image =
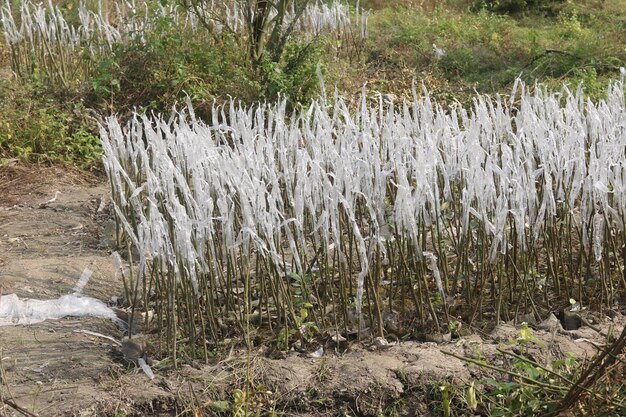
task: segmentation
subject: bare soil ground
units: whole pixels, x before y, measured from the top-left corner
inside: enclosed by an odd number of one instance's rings
[[[483,371],[442,353],[446,351],[473,357],[479,352],[495,365],[504,365],[502,357],[496,355],[496,348],[506,346],[519,335],[512,324],[499,325],[491,334],[475,334],[439,344],[410,341],[380,348],[367,343],[353,343],[339,352],[329,347],[321,358],[290,351],[277,359],[269,358],[264,348],[250,354],[236,350],[222,352],[213,363],[198,367],[184,366],[178,370],[155,365],[156,379],[151,380],[124,361],[117,345],[109,340],[75,331],[88,329],[120,340],[123,335],[112,321],[90,318],[67,318],[33,325],[0,327],[0,401],[0,416],[29,415],[50,416],[215,415],[230,402],[230,414],[235,412],[238,405],[232,390],[245,386],[244,381],[253,381],[248,403],[251,412],[274,410],[281,415],[316,416],[352,415],[441,415],[432,408],[433,389],[440,381],[467,382],[482,377]],[[0,169],[0,292],[25,298],[48,299],[69,293],[83,270],[88,267],[94,274],[83,292],[106,302],[122,293],[122,283],[116,276],[103,229],[107,217],[106,210],[98,210],[108,198],[108,187],[102,179],[60,169],[15,166]],[[530,353],[546,363],[568,351],[582,358],[593,356],[605,338],[587,326],[572,332],[536,330],[534,334],[545,346]],[[619,312],[610,317],[600,317],[598,326],[606,332],[612,324],[618,332],[626,321]],[[61,192],[55,201],[46,204],[57,192]]]

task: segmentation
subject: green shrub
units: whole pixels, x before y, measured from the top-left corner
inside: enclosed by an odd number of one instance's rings
[[[311,43],[307,44],[297,43],[293,43],[287,44],[280,63],[274,63],[268,60],[264,63],[263,68],[266,89],[264,94],[266,99],[273,100],[280,94],[287,96],[292,103],[308,103],[319,91],[319,81],[316,72],[318,63],[322,60],[322,49],[319,45]]]
[[[138,40],[127,45],[118,45],[111,55],[100,62],[90,83],[88,94],[88,103],[94,107],[106,108],[115,112],[125,112],[135,108],[143,108],[160,111],[168,111],[175,102],[189,95],[200,110],[214,99],[225,98],[227,94],[248,101],[258,92],[252,70],[246,65],[246,51],[225,35],[219,44],[197,34],[176,31],[162,18],[145,42]]]
[[[99,162],[101,153],[101,147],[95,123],[88,115],[87,111],[80,101],[73,103],[65,103],[47,94],[36,84],[20,85],[4,79],[0,84],[0,155],[4,158],[17,158],[37,163],[48,162],[61,162],[84,168],[95,168]]]
[[[118,45],[111,55],[100,62],[89,85],[88,104],[96,108],[105,108],[112,112],[125,112],[138,108],[167,112],[175,102],[190,97],[200,117],[206,117],[214,100],[222,101],[232,97],[247,103],[263,99],[275,99],[280,92],[296,102],[309,101],[317,91],[316,65],[322,57],[321,48],[316,44],[303,44],[295,42],[288,44],[281,60],[277,63],[267,60],[258,70],[253,67],[244,45],[238,44],[234,38],[224,33],[218,42],[208,37],[183,31],[175,31],[166,19],[162,19],[145,41],[138,41],[125,45]]]

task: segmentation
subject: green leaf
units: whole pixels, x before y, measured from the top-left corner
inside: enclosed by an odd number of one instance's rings
[[[231,406],[229,402],[227,401],[220,400],[212,402],[210,406],[212,410],[218,413],[226,413],[230,410]]]
[[[520,339],[524,341],[528,341],[531,340],[532,336],[532,329],[529,328],[527,323],[525,321],[522,325],[521,329],[517,330],[520,335]]]
[[[469,408],[473,411],[477,409],[478,405],[478,403],[476,395],[476,391],[474,386],[474,382],[472,382],[467,389],[467,404]]]

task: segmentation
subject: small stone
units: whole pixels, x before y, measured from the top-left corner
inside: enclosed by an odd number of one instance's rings
[[[538,326],[539,329],[551,331],[557,330],[561,330],[563,329],[561,324],[557,317],[552,313],[551,312],[547,319],[540,323]]]
[[[139,338],[136,337],[131,339],[125,338],[122,342],[121,350],[123,355],[126,360],[137,363],[138,359],[145,357],[145,342]]]
[[[311,353],[310,352],[308,356],[312,358],[318,359],[324,356],[324,349],[325,348],[321,347],[319,349],[314,352]]]
[[[334,344],[339,345],[343,343],[347,342],[347,339],[337,332],[331,332],[329,336],[330,336],[330,339]]]
[[[390,345],[388,341],[385,338],[381,337],[375,337],[372,344],[373,347],[378,349],[382,349],[390,347]]]

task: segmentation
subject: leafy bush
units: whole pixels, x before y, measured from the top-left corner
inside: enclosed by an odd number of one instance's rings
[[[317,65],[322,59],[322,50],[320,46],[315,44],[310,44],[291,43],[286,46],[281,62],[277,63],[266,61],[263,66],[266,88],[265,97],[269,99],[276,99],[279,93],[285,95],[294,103],[308,103],[319,92],[319,82],[316,73]]]
[[[161,111],[170,108],[174,102],[188,94],[201,110],[204,103],[209,103],[215,98],[225,98],[225,92],[244,100],[251,99],[258,88],[254,80],[253,72],[246,63],[245,51],[226,36],[221,44],[210,43],[206,38],[181,31],[174,31],[166,18],[162,18],[144,42],[139,40],[130,43],[117,45],[112,54],[101,61],[93,76],[88,97],[90,106],[108,108],[112,111],[124,112],[135,107],[153,109]]]
[[[278,63],[267,59],[259,70],[255,68],[248,58],[245,46],[238,44],[233,36],[223,34],[219,43],[194,33],[187,33],[183,31],[173,31],[169,22],[161,22],[145,40],[117,45],[112,54],[101,61],[90,82],[88,100],[90,106],[108,109],[113,112],[127,112],[136,107],[166,112],[177,101],[181,101],[188,95],[191,99],[199,116],[207,117],[213,100],[223,101],[233,97],[246,103],[251,103],[260,99],[275,99],[279,93],[288,97],[295,102],[307,102],[317,93],[318,87],[315,72],[317,64],[323,58],[318,44],[290,42],[286,47],[282,58]]]
[[[19,85],[5,80],[0,82],[0,153],[3,158],[19,158],[39,163],[44,162],[63,162],[83,168],[93,168],[99,163],[101,152],[100,141],[96,133],[95,124],[90,118],[87,111],[81,102],[71,103],[61,103],[53,97],[47,94],[36,84]]]

